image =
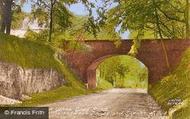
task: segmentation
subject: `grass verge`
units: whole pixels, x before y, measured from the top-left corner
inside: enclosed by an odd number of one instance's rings
[[[184,55],[179,65],[175,71],[170,75],[166,77],[156,84],[150,88],[150,93],[163,108],[164,110],[168,111],[170,119],[190,119],[190,49],[188,49],[184,54]],[[180,99],[182,100],[181,104],[175,105],[169,105],[168,102],[173,99]]]

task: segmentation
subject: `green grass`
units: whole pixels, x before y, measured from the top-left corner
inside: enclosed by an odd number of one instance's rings
[[[17,106],[25,107],[28,106],[34,106],[50,103],[63,100],[76,96],[84,95],[97,92],[99,90],[89,90],[81,89],[73,87],[66,86],[62,86],[62,87],[49,91],[36,94],[34,94],[32,95],[32,99],[24,101],[22,104],[14,105]]]
[[[166,77],[156,84],[152,86],[149,91],[150,93],[163,108],[165,110],[169,112],[170,116],[170,118],[175,119],[190,119],[190,100],[189,102],[190,96],[190,49],[188,49],[184,54],[184,55],[179,65],[175,71],[170,75]],[[182,105],[174,106],[172,106],[168,105],[168,101],[171,99],[177,99],[175,98],[179,98],[183,100],[183,101]]]
[[[17,105],[20,106],[35,106],[37,105],[49,103],[69,98],[73,96],[88,94],[97,91],[95,90],[86,90],[84,85],[70,69],[67,64],[63,61],[59,61],[55,56],[56,51],[49,46],[24,39],[21,39],[14,36],[10,36],[2,34],[0,34],[0,61],[15,64],[24,68],[34,68],[49,69],[51,68],[56,70],[64,76],[65,80],[67,80],[67,84],[59,88],[50,91],[29,95],[33,98],[32,99],[24,101],[23,104]]]
[[[103,90],[108,89],[114,88],[113,87],[113,85],[109,82],[107,80],[101,79],[103,80],[99,80],[97,87],[97,89]]]
[[[59,70],[59,67],[57,61],[55,60],[53,54],[54,56],[55,51],[50,48],[49,46],[29,41],[24,39],[20,39],[16,37],[12,36],[8,36],[3,34],[0,34],[0,60],[3,61],[16,64],[25,68],[53,68],[57,70]]]
[[[145,65],[140,62],[139,60],[133,57],[126,55],[117,55],[119,56],[114,56],[106,59],[98,65],[98,67],[96,71],[96,75],[98,82],[98,86],[101,87],[107,88],[111,87],[110,84],[113,87],[120,88],[143,88],[147,89],[148,85],[148,71]],[[101,84],[102,83],[104,84]]]

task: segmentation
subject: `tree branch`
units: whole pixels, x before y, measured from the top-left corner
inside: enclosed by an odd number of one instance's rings
[[[179,9],[172,4],[168,1],[166,2],[171,5],[171,7],[175,9],[176,11],[180,13],[184,13],[184,11]]]
[[[160,8],[156,5],[156,8],[167,18],[171,20],[177,21],[180,22],[185,23],[185,20],[181,20],[172,16],[170,16],[166,13]]]

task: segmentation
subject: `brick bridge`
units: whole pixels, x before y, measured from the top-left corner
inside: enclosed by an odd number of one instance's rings
[[[115,46],[113,41],[109,41],[103,40],[105,41],[85,41],[85,42],[91,49],[91,51],[83,52],[76,51],[71,53],[65,53],[64,57],[75,73],[80,77],[83,82],[88,83],[88,87],[91,88],[95,88],[96,86],[96,69],[99,64],[107,58],[112,56],[119,55],[127,55],[130,49],[132,44],[132,40],[122,40],[121,44],[118,48]],[[164,41],[168,55],[170,66],[171,69],[169,69],[167,67],[163,51],[160,40],[145,40],[141,42],[141,46],[139,49],[138,55],[135,57],[140,61],[145,64],[148,69],[149,73],[149,78],[147,83],[152,84],[159,80],[168,74],[170,70],[171,70],[175,69],[179,62],[183,53],[190,45],[190,40],[164,40]]]

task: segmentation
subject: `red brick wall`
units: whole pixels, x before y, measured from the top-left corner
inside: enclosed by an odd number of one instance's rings
[[[89,84],[93,85],[96,80],[95,74],[89,74],[88,72],[95,72],[97,65],[101,62],[106,58],[113,55],[120,55],[127,54],[131,48],[132,42],[128,40],[124,40],[126,41],[122,41],[121,46],[117,48],[115,46],[113,42],[109,41],[86,41],[87,45],[91,46],[92,50],[89,52],[75,52],[71,54],[65,54],[64,57],[72,68],[75,73],[78,74],[81,79],[85,82],[87,82],[88,78],[89,77],[90,77],[91,83]],[[141,42],[141,46],[139,50],[139,52],[136,58],[146,65],[149,71],[149,83],[151,84],[156,82],[169,73],[169,69],[167,69],[167,64],[166,66],[165,58],[163,54],[163,51],[160,40],[147,40]],[[190,46],[190,40],[164,40],[164,42],[166,46],[167,51],[170,65],[171,65],[171,70],[173,70],[177,65],[180,62],[181,56],[186,49]]]

